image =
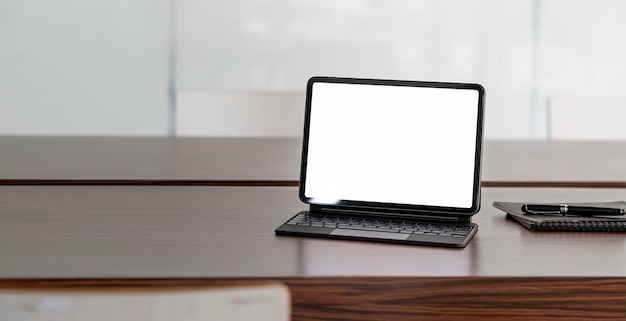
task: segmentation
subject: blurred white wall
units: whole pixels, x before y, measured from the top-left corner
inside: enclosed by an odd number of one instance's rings
[[[0,5],[0,134],[11,135],[166,135],[168,128],[168,55],[170,24],[170,0],[98,0],[92,1],[70,0],[43,1],[37,0],[1,0]]]
[[[551,96],[567,94],[626,95],[626,45],[621,34],[626,28],[626,2],[618,0],[387,0],[239,0],[230,2],[198,0],[77,1],[2,0],[0,7],[0,134],[135,135],[169,135],[175,122],[169,101],[168,86],[183,91],[302,91],[309,76],[319,75],[481,83],[487,90],[485,137],[489,139],[546,139],[546,103]],[[170,56],[170,44],[176,51]]]
[[[187,0],[179,2],[178,57],[178,87],[186,90],[303,90],[310,76],[338,76],[432,81],[477,82],[487,88],[486,137],[526,138],[535,136],[535,111],[531,109],[532,49],[532,1],[506,0],[465,0],[443,1],[421,0],[327,0],[317,1],[295,0],[242,0],[226,5],[217,1]]]
[[[542,112],[537,115],[537,123],[545,124],[547,114],[546,109],[547,103],[551,97],[575,96],[580,97],[598,97],[598,112],[603,112],[602,103],[604,99],[625,101],[626,90],[626,39],[623,35],[626,30],[626,1],[616,0],[543,0],[541,4],[541,17],[540,21],[541,33],[538,49],[539,54],[537,61],[539,73],[535,83],[538,89],[537,102]],[[614,116],[618,118],[626,112],[626,105],[622,105],[623,111]],[[546,130],[547,126],[540,128]],[[584,99],[581,103],[588,102]],[[543,135],[548,133],[538,132]]]

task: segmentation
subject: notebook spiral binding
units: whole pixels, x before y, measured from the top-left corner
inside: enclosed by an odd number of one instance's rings
[[[575,221],[552,221],[548,222],[544,222],[535,224],[535,230],[554,231],[587,231],[591,232],[598,231],[607,231],[622,232],[626,231],[626,222],[604,222],[582,221],[577,222]]]

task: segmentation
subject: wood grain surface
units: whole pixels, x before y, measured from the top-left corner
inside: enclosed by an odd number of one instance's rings
[[[0,148],[3,152],[3,162],[0,168],[0,184],[9,185],[164,185],[245,186],[298,186],[302,142],[300,138],[204,138],[182,137],[74,137],[0,136]],[[489,140],[484,142],[482,174],[483,187],[626,187],[626,141],[597,141],[593,142],[559,141],[507,141]]]
[[[0,186],[0,279],[29,278],[175,278],[275,277],[424,276],[549,276],[626,277],[626,234],[614,232],[530,232],[514,221],[506,219],[505,214],[491,205],[493,201],[526,201],[541,202],[602,201],[622,199],[626,193],[625,189],[482,188],[482,210],[471,219],[479,226],[478,232],[465,249],[457,249],[298,237],[276,236],[273,230],[307,206],[299,200],[296,187],[129,186]]]
[[[582,320],[626,320],[626,278],[580,277],[362,277],[344,277],[334,278],[322,277],[318,278],[277,278],[271,280],[282,282],[288,286],[292,297],[292,321],[386,320]],[[170,287],[230,284],[243,284],[260,281],[257,279],[206,279],[106,279],[4,280],[0,288],[118,287]]]
[[[70,186],[299,186],[299,181],[261,180],[203,180],[199,179],[189,180],[184,180],[168,179],[164,180],[152,179],[90,179],[1,179],[0,185],[47,185]],[[564,187],[579,188],[626,188],[626,182],[588,181],[484,181],[480,183],[482,187],[519,187],[560,188]]]
[[[602,189],[482,188],[482,210],[473,219],[479,226],[479,232],[465,249],[457,249],[276,236],[272,231],[304,206],[297,198],[297,188],[291,187],[124,186],[0,186],[0,288],[23,288],[81,286],[186,286],[241,282],[280,281],[289,286],[293,301],[293,320],[553,320],[626,319],[626,233],[532,232],[509,220],[490,204],[494,201],[602,200],[619,199],[626,194],[625,189]]]

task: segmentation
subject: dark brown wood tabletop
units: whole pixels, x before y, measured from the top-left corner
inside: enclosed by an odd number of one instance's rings
[[[626,189],[580,188],[483,188],[481,211],[473,217],[480,229],[467,248],[460,249],[278,236],[273,233],[274,228],[305,207],[297,198],[296,187],[120,186],[0,186],[0,287],[145,285],[154,286],[205,284],[267,280],[279,281],[288,285],[293,297],[293,320],[400,320],[559,319],[626,318],[626,233],[590,232],[530,232],[490,205],[494,201],[572,201],[576,200],[599,201],[623,199]]]
[[[300,172],[301,138],[204,138],[182,137],[70,137],[0,136],[0,149],[3,154],[3,162],[0,168],[0,184],[7,185],[193,185],[216,186],[297,186]],[[483,186],[524,187],[626,187],[626,142],[616,141],[577,142],[573,141],[488,141],[484,143],[482,172]]]

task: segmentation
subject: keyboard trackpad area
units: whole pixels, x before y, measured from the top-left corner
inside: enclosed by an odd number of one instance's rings
[[[339,229],[339,228],[330,233],[332,235],[346,236],[359,237],[370,238],[383,239],[406,240],[409,236],[409,234],[396,233],[388,232],[366,231],[361,230]]]

